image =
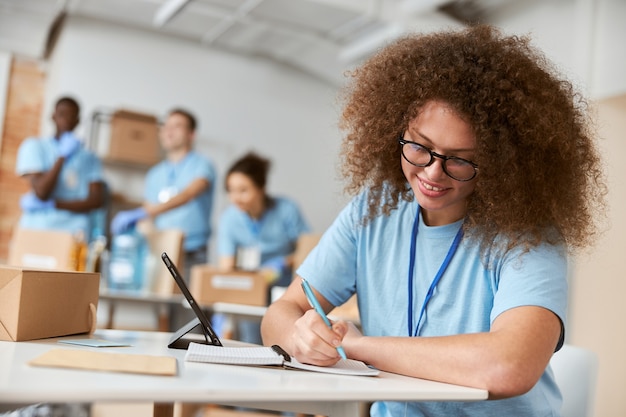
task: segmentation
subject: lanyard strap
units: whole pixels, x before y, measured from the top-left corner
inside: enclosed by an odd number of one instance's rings
[[[260,219],[257,221],[256,222],[253,218],[250,223],[251,231],[256,241],[258,242],[260,234],[260,227],[261,229]]]
[[[251,217],[248,213],[244,212],[246,226],[247,226],[249,230],[252,235],[254,240],[258,243],[261,231],[262,221],[262,217],[257,220]]]
[[[446,256],[432,282],[424,299],[418,319],[413,332],[413,279],[415,262],[416,242],[419,225],[419,220],[420,208],[418,207],[412,231],[410,250],[410,258],[408,276],[408,336],[418,336],[419,332],[419,327],[427,305],[433,295],[435,289],[451,260],[458,247],[463,235],[463,229],[461,225],[450,247]]]

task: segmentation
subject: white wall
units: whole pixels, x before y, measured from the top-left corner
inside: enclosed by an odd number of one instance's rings
[[[616,96],[626,92],[626,49],[623,44],[626,39],[626,26],[623,22],[626,17],[626,2],[619,0],[552,0],[548,1],[534,0],[533,6],[529,8],[527,2],[514,2],[493,19],[493,23],[503,28],[507,33],[524,34],[530,35],[533,43],[540,48],[553,63],[569,78],[578,84],[593,98],[598,99]]]
[[[626,167],[623,162],[626,154],[626,95],[600,101],[598,107],[601,142],[606,168],[609,190],[608,200],[609,208],[609,220],[607,229],[595,247],[589,253],[583,254],[576,259],[572,280],[569,321],[570,339],[572,344],[587,347],[599,355],[599,373],[595,409],[595,417],[621,417],[626,415],[626,398],[623,391],[626,386],[626,328],[623,323],[623,319],[626,315],[626,304],[624,300],[626,285],[623,262],[626,245],[626,219],[623,214],[626,203]]]
[[[626,44],[626,26],[623,22],[626,18],[626,2],[622,0],[606,0],[599,1],[596,22],[596,35],[594,41],[594,55],[590,58],[593,65],[592,82],[592,95],[596,98],[607,98],[617,96],[621,93],[626,93]]]
[[[183,106],[195,113],[199,120],[197,150],[213,159],[220,174],[217,185],[218,200],[213,225],[226,202],[223,190],[223,174],[233,160],[251,148],[272,159],[273,165],[268,184],[270,193],[288,195],[299,202],[314,231],[321,232],[328,227],[346,200],[341,196],[342,183],[338,181],[336,165],[340,135],[337,125],[336,88],[288,67],[260,58],[245,57],[207,49],[188,42],[171,39],[155,34],[85,19],[71,18],[62,34],[50,64],[42,131],[49,132],[54,128],[49,121],[54,100],[63,94],[74,94],[81,102],[83,109],[80,132],[87,134],[92,112],[98,108],[129,108],[162,116],[173,106]],[[129,188],[141,200],[143,175],[134,175],[134,182],[127,175],[119,178],[108,168],[107,175],[113,188]]]

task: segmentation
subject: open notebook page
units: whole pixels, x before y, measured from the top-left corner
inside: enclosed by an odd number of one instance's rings
[[[251,365],[283,365],[284,358],[269,347],[224,347],[200,344],[192,342],[189,346],[185,359],[187,361],[226,364]]]
[[[269,365],[277,365],[292,368],[317,372],[350,375],[375,376],[379,374],[379,370],[369,367],[363,362],[349,359],[345,360],[341,360],[334,365],[327,367],[304,364],[299,362],[293,358],[288,361],[284,360],[283,356],[270,347],[225,347],[200,344],[191,342],[189,346],[185,359],[186,361],[238,365],[252,365],[256,366]]]

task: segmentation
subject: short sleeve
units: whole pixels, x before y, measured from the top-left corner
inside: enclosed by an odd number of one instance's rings
[[[567,258],[563,247],[544,244],[532,249],[528,252],[521,254],[515,251],[508,253],[500,267],[500,279],[498,283],[490,320],[494,321],[498,315],[509,309],[521,306],[531,305],[545,308],[553,312],[565,323],[566,317],[568,287],[567,282]]]
[[[199,168],[198,177],[206,179],[210,183],[211,187],[215,187],[216,172],[214,167],[210,160],[202,158],[205,163],[199,164]]]
[[[100,182],[104,180],[103,175],[102,162],[97,156],[90,152],[88,152],[86,158],[88,162],[87,166],[90,167],[86,173],[88,180],[91,183],[96,182]]]
[[[194,151],[193,150],[189,157],[190,159],[189,163],[181,162],[187,172],[180,178],[184,177],[186,183],[190,183],[198,179],[204,179],[210,183],[211,187],[215,187],[216,172],[212,163],[209,159]]]
[[[285,200],[289,202],[287,205],[288,209],[285,214],[285,218],[288,234],[291,239],[296,240],[301,234],[310,232],[310,228],[301,211],[297,204],[294,202],[289,200]]]
[[[360,229],[360,225],[356,218],[360,218],[358,214],[358,201],[353,199],[342,211],[298,269],[297,274],[305,278],[333,305],[341,305],[355,292],[357,268],[357,235]]]
[[[217,240],[218,254],[220,256],[234,256],[236,252],[237,243],[234,237],[236,226],[235,212],[232,207],[228,207],[222,214],[219,224],[219,231]]]
[[[45,164],[45,157],[43,154],[44,150],[43,150],[39,139],[35,138],[27,138],[21,144],[18,151],[16,163],[16,174],[21,176],[22,175],[43,172],[47,170]]]

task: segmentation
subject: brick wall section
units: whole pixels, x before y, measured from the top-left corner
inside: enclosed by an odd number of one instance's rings
[[[15,163],[18,147],[24,138],[38,135],[40,131],[41,114],[43,106],[45,83],[45,73],[40,67],[38,62],[18,58],[14,58],[11,67],[8,89],[4,127],[0,151],[0,262],[5,262],[8,257],[8,248],[13,229],[20,216],[19,197],[28,190],[27,182],[15,175]]]

